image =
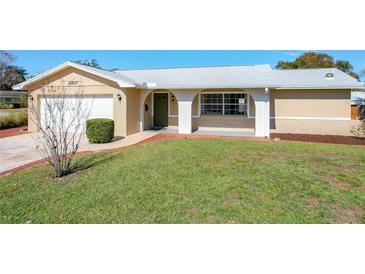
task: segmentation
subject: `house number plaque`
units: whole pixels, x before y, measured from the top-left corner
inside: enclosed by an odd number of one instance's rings
[[[77,85],[78,83],[78,81],[68,81],[68,85]]]

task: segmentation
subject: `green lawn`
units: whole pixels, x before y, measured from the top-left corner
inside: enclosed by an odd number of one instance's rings
[[[98,153],[77,158],[79,166],[88,167],[64,179],[49,179],[50,170],[48,165],[28,169],[0,179],[0,223],[24,223],[31,219],[33,223],[365,223],[365,147],[355,146],[317,144],[295,142],[262,142],[214,139],[188,139],[165,141],[150,143],[109,153]]]

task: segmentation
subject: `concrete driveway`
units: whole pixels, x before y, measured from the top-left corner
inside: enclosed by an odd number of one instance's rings
[[[0,138],[0,173],[12,169],[44,158],[37,149],[37,144],[35,140],[36,134],[31,133],[12,137]],[[144,131],[139,133],[131,135],[125,138],[116,139],[110,143],[104,144],[89,144],[85,135],[82,137],[79,151],[97,151],[116,148],[128,146],[139,142],[160,133],[157,131]]]

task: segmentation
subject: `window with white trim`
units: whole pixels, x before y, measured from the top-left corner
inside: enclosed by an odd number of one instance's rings
[[[247,93],[201,93],[201,115],[234,115],[247,116]]]

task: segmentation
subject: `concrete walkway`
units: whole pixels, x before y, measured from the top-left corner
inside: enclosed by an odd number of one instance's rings
[[[0,138],[0,173],[44,158],[37,149],[37,144],[35,140],[36,133],[30,134],[32,133],[10,137]],[[137,133],[124,138],[115,138],[115,140],[110,143],[104,144],[89,144],[86,136],[83,136],[81,140],[79,152],[86,151],[98,151],[119,148],[135,144],[160,133],[159,131],[142,131],[144,132]]]
[[[255,137],[255,131],[253,130],[228,129],[220,128],[207,128],[203,129],[193,130],[192,135],[222,136],[239,137]],[[169,127],[165,128],[160,131],[161,133],[170,134],[178,134],[178,130],[177,127]]]

